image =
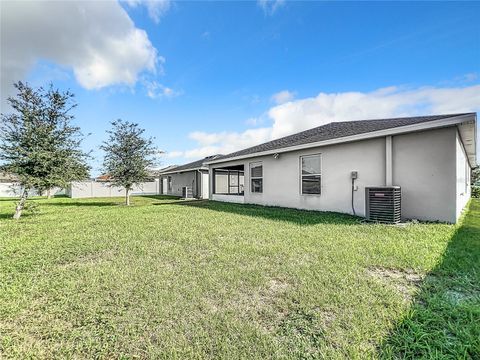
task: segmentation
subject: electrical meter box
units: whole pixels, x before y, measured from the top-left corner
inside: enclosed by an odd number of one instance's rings
[[[358,177],[358,171],[351,171],[351,179],[357,179]]]

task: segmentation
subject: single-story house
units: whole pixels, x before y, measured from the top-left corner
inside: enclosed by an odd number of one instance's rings
[[[209,199],[209,180],[208,167],[205,165],[206,161],[213,160],[220,156],[220,155],[207,156],[206,158],[182,165],[168,167],[159,171],[158,174],[160,181],[161,194],[185,197],[192,197],[202,199]]]
[[[457,114],[341,122],[334,122],[206,161],[203,166],[208,167],[210,186],[209,198],[214,200],[346,213],[367,216],[367,188],[399,186],[401,195],[400,202],[401,218],[450,222],[456,223],[471,194],[471,169],[476,166],[476,113]]]

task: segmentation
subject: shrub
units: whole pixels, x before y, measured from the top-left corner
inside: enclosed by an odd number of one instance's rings
[[[471,196],[474,198],[480,198],[480,186],[472,186],[472,191]]]

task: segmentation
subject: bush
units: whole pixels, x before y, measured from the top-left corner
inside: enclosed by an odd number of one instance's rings
[[[472,191],[471,196],[474,198],[480,198],[480,186],[472,186]]]

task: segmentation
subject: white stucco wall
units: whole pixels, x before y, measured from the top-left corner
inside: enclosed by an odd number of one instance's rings
[[[406,134],[393,137],[393,184],[401,186],[402,196],[402,218],[413,219],[452,222],[456,222],[455,173],[456,153],[455,149],[456,127],[445,128]]]
[[[194,198],[195,197],[207,199],[209,198],[209,175],[208,171],[204,170],[192,170],[179,173],[164,174],[160,176],[160,180],[163,184],[163,190],[162,194],[168,195],[179,196],[183,196],[183,187],[187,186],[192,189]],[[169,192],[168,187],[168,179],[169,175],[172,179],[172,188]]]
[[[192,188],[194,197],[196,194],[196,171],[190,171],[182,173],[175,173],[161,176],[165,177],[172,176],[172,189],[167,191],[167,195],[181,196],[183,195],[182,191],[183,187],[187,186]]]
[[[202,199],[208,199],[209,197],[209,173],[204,171],[201,176],[201,187],[202,191],[201,196]]]
[[[351,202],[351,182],[350,173],[354,170],[358,171],[358,179],[356,183],[358,190],[354,192],[354,202],[356,214],[363,216],[365,212],[364,200],[365,194],[364,186],[383,185],[385,180],[385,138],[379,138],[352,143],[335,145],[287,153],[283,153],[276,159],[271,156],[258,157],[247,160],[229,162],[219,166],[215,164],[211,168],[243,164],[245,169],[245,192],[244,199],[245,203],[250,203],[303,209],[352,213]],[[301,195],[300,190],[300,156],[321,153],[322,181],[321,195]],[[263,161],[263,193],[250,193],[250,182],[249,163]]]
[[[470,198],[471,194],[470,174],[471,170],[469,163],[468,163],[466,154],[458,132],[457,131],[455,140],[456,158],[456,218],[458,219]]]
[[[244,196],[238,195],[229,195],[217,194],[213,194],[212,196],[212,200],[225,202],[240,203],[244,203],[245,201]]]
[[[357,215],[365,216],[365,186],[382,186],[386,184],[386,139],[380,138],[283,153],[276,160],[271,155],[210,165],[210,198],[220,200],[219,196],[213,196],[212,179],[212,169],[244,164],[245,174],[245,189],[244,202],[249,203],[315,210],[351,213],[351,171],[358,170],[358,178],[355,183],[358,188],[354,193],[354,204]],[[392,136],[392,185],[402,186],[402,218],[412,219],[455,222],[468,199],[469,195],[461,195],[462,178],[464,171],[465,156],[458,138],[456,127],[445,128]],[[300,155],[321,154],[322,162],[322,195],[301,195],[300,190]],[[249,163],[259,161],[263,162],[263,194],[250,193],[250,184]],[[229,201],[228,195],[221,198],[222,201]]]

